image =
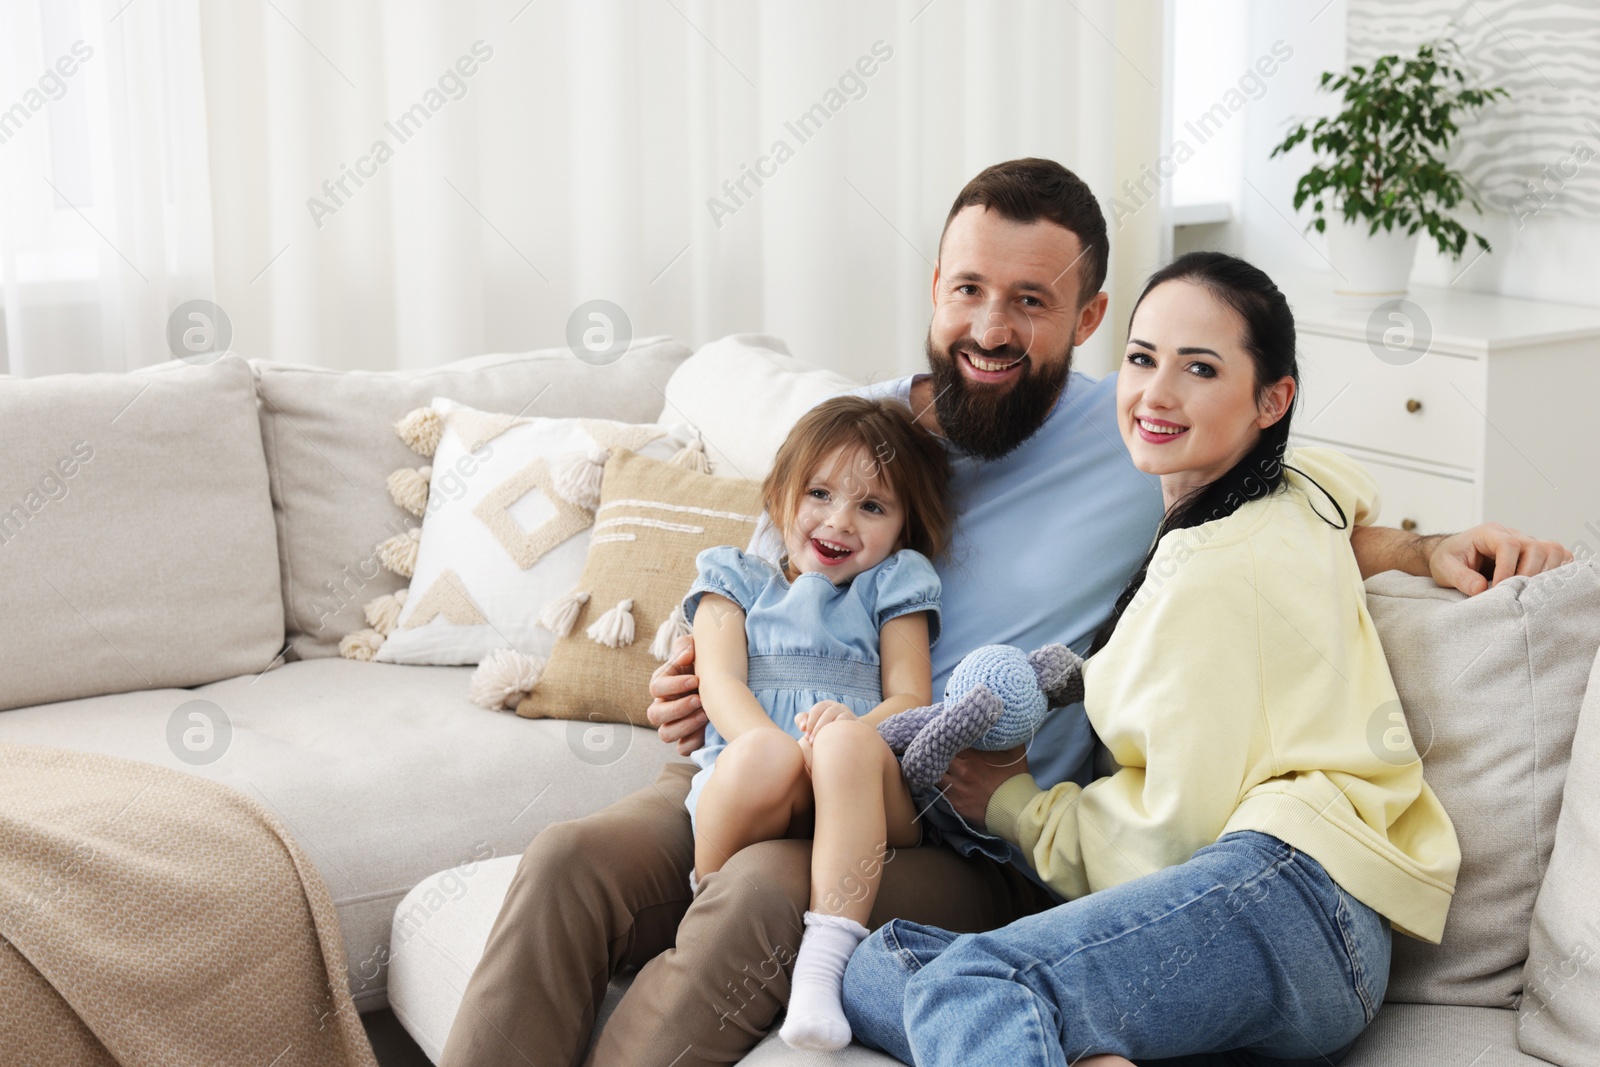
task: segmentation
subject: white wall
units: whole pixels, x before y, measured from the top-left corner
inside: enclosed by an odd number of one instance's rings
[[[1315,90],[1322,71],[1343,69],[1345,0],[1335,0],[1324,8],[1324,0],[1249,0],[1248,52],[1260,55],[1280,40],[1292,52],[1263,97],[1243,113],[1241,185],[1235,223],[1229,227],[1226,239],[1238,252],[1270,272],[1292,269],[1329,270],[1323,237],[1303,230],[1310,214],[1294,212],[1293,195],[1296,182],[1313,157],[1304,143],[1287,157],[1268,158],[1272,148],[1295,123],[1334,113],[1336,98]]]
[[[1249,0],[1172,0],[1170,15],[1174,40],[1170,123],[1167,136],[1169,150],[1177,150],[1179,140],[1193,153],[1173,174],[1170,197],[1173,206],[1229,201],[1237,211],[1243,166],[1243,123],[1230,120],[1215,128],[1197,126],[1209,108],[1221,100],[1253,58],[1248,52]]]
[[[1241,254],[1270,272],[1305,269],[1328,271],[1324,238],[1303,231],[1310,214],[1292,209],[1294,184],[1312,159],[1306,144],[1289,156],[1268,160],[1268,154],[1292,124],[1336,111],[1337,97],[1315,90],[1321,72],[1345,68],[1347,0],[1245,0],[1244,53],[1252,61],[1281,40],[1294,54],[1270,80],[1262,98],[1248,102],[1233,118],[1240,127],[1216,142],[1221,151],[1237,151],[1238,183],[1230,190],[1236,221],[1198,234],[1204,244]],[[1600,307],[1600,271],[1589,269],[1600,234],[1600,221],[1547,211],[1521,221],[1487,205],[1484,215],[1463,214],[1460,221],[1489,238],[1495,251],[1474,262],[1471,249],[1459,263],[1441,255],[1424,239],[1416,260],[1414,283]],[[1238,53],[1215,40],[1212,32],[1178,36],[1173,69],[1188,85],[1225,83],[1238,62]],[[1174,180],[1174,198],[1208,198],[1219,175],[1227,175],[1234,163],[1197,158],[1194,179],[1181,170]],[[1232,16],[1233,0],[1204,4],[1218,23]],[[1176,135],[1185,112],[1199,109],[1180,96],[1173,101]],[[1201,5],[1202,0],[1175,0],[1179,4]],[[1600,150],[1600,138],[1588,138]]]

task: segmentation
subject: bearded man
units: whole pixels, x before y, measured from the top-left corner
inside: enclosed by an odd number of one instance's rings
[[[1072,352],[1092,335],[1105,316],[1108,243],[1104,214],[1086,184],[1053,160],[1021,159],[991,166],[966,185],[949,211],[932,280],[933,316],[926,345],[930,372],[868,387],[864,395],[899,397],[948,448],[955,522],[951,550],[935,564],[943,584],[941,639],[932,651],[933,692],[941,694],[954,664],[974,648],[999,642],[1030,650],[1057,641],[1083,652],[1152,542],[1163,514],[1159,481],[1133,467],[1116,424],[1116,376],[1097,381],[1071,370]],[[811,893],[809,840],[770,840],[740,850],[692,896],[693,837],[684,803],[695,765],[672,761],[654,784],[590,816],[548,827],[529,845],[465,996],[442,1059],[444,1067],[526,1064],[686,1067],[736,1062],[763,1038],[788,1000],[790,975]],[[959,932],[990,930],[1061,903],[1019,855],[925,845],[862,859],[861,879],[880,881],[869,930],[898,917]],[[1471,595],[1510,574],[1533,574],[1571,558],[1563,547],[1489,524],[1451,537],[1424,538],[1384,528],[1357,526],[1351,540],[1364,577],[1391,568],[1428,576]],[[1080,705],[1053,713],[1026,749],[1026,767],[1041,787],[1090,780],[1093,736]],[[651,722],[685,754],[700,745],[706,719],[696,694],[692,639],[686,639],[652,682]],[[960,754],[943,782],[950,800],[988,787],[1024,757],[1021,750]],[[585,1050],[610,978],[625,967],[641,968],[586,1059]],[[765,528],[751,550],[780,552]]]

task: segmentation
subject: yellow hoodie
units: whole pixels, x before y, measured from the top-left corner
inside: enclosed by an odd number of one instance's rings
[[[1010,778],[993,794],[985,814],[990,831],[1018,845],[1051,888],[1071,899],[1178,864],[1225,833],[1249,829],[1269,834],[1317,859],[1343,889],[1387,918],[1400,933],[1438,943],[1461,859],[1453,825],[1424,778],[1366,602],[1348,534],[1319,518],[1339,519],[1327,497],[1293,471],[1285,471],[1285,487],[1270,497],[1249,501],[1225,518],[1163,536],[1142,587],[1107,644],[1085,668],[1087,718],[1122,769],[1083,788],[1068,781],[1044,792],[1026,772]],[[1288,457],[1330,492],[1353,523],[1370,522],[1377,509],[1376,488],[1362,467],[1335,451],[1302,447]]]

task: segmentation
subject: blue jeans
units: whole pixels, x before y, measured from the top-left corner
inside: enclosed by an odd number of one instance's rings
[[[848,965],[844,983],[845,1011],[857,1040],[919,1067],[950,1064],[1068,1065],[1089,1054],[1115,1053],[1141,1063],[1160,1060],[1183,1065],[1338,1063],[1377,1012],[1386,989],[1391,950],[1389,922],[1342,890],[1314,859],[1268,835],[1246,830],[1226,835],[1177,866],[1055,907],[987,933],[958,935],[905,920],[893,920],[862,942]]]

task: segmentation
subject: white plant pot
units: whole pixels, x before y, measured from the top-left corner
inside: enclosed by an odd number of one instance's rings
[[[1375,234],[1368,235],[1369,222],[1364,219],[1350,225],[1341,216],[1328,220],[1326,234],[1331,261],[1336,271],[1335,290],[1339,295],[1360,296],[1399,296],[1406,292],[1421,231],[1408,236],[1398,224],[1393,230],[1378,229]]]

